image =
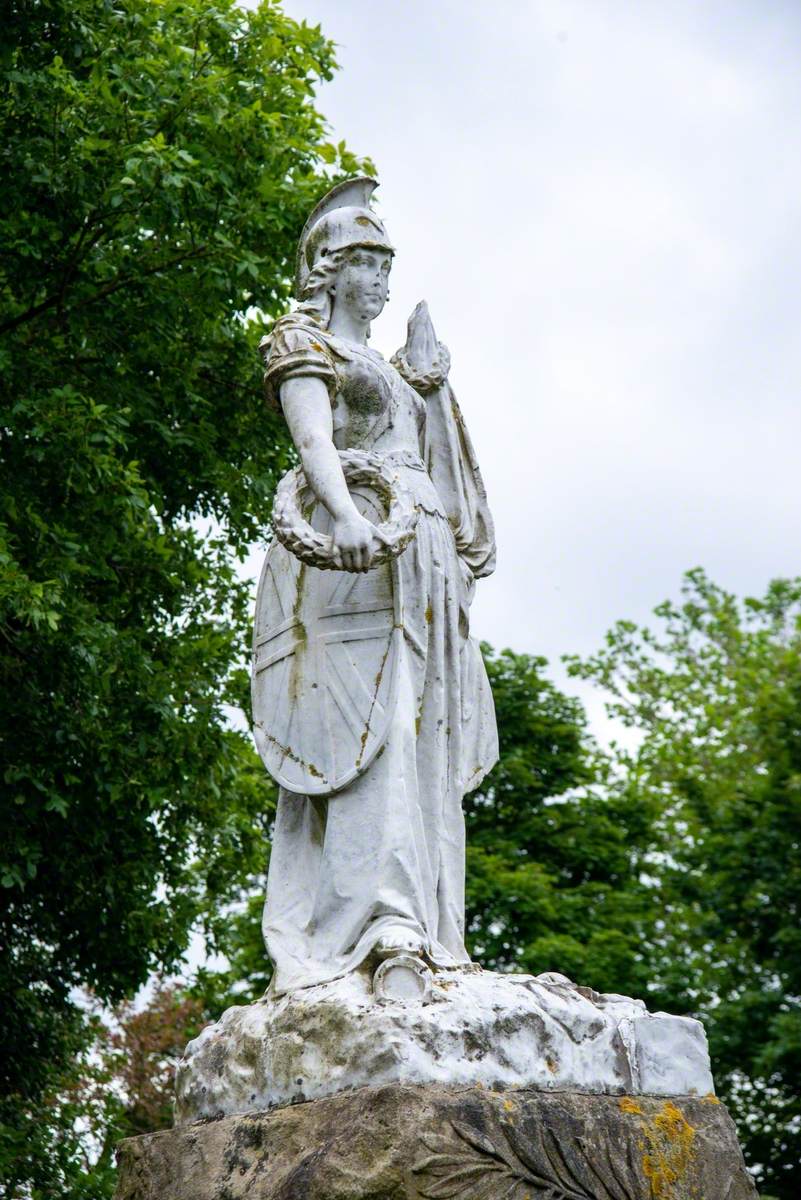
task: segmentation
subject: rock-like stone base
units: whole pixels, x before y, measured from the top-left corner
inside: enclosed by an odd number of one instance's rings
[[[731,1119],[715,1098],[588,1095],[584,1093],[401,1086],[395,1085],[343,1094],[266,1113],[228,1117],[124,1141],[119,1148],[120,1179],[116,1200],[674,1200],[756,1200],[756,1190],[744,1167]]]
[[[580,987],[561,975],[503,975],[475,968],[435,972],[424,998],[389,1000],[376,995],[369,973],[358,972],[326,984],[229,1010],[188,1045],[176,1078],[176,1124],[268,1109],[322,1098],[353,1089],[394,1084],[498,1087],[614,1094],[705,1095],[714,1090],[704,1029],[695,1019],[648,1012],[641,1001]]]

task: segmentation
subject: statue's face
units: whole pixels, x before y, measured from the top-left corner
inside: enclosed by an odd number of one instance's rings
[[[335,295],[335,304],[347,307],[361,320],[371,320],[380,314],[386,302],[392,257],[388,251],[357,247],[350,251],[337,276]]]

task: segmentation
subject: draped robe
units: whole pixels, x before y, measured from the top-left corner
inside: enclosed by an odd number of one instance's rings
[[[469,606],[475,580],[494,568],[494,533],[481,476],[465,425],[447,379],[446,351],[435,342],[426,311],[418,307],[410,323],[410,339],[391,364],[374,350],[338,339],[302,311],[280,319],[264,343],[266,397],[277,406],[282,382],[298,375],[323,379],[329,391],[336,448],[359,448],[390,456],[420,511],[414,539],[397,561],[402,598],[402,648],[387,734],[379,751],[352,782],[329,795],[311,796],[279,789],[263,924],[266,946],[274,964],[273,995],[339,978],[368,960],[377,942],[390,931],[408,930],[433,966],[449,967],[470,961],[464,943],[464,794],[478,785],[497,758],[497,733],[491,692],[478,645],[469,635]]]

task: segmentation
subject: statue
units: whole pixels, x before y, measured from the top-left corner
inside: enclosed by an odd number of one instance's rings
[[[264,916],[264,939],[275,969],[268,993],[255,1003],[230,1008],[189,1044],[176,1073],[175,1130],[122,1143],[119,1200],[212,1200],[223,1195],[339,1200],[393,1197],[487,1200],[533,1195],[561,1198],[755,1200],[729,1116],[715,1098],[704,1029],[691,1017],[648,1012],[643,1001],[578,985],[559,973],[495,973],[470,962],[464,940],[464,797],[497,761],[496,716],[482,659],[468,629],[475,582],[495,567],[493,526],[476,457],[448,380],[448,351],[437,342],[425,303],[410,318],[406,345],[389,362],[367,345],[371,324],[386,303],[393,245],[369,203],[375,181],[360,178],[335,187],[310,215],[299,244],[296,310],[278,320],[262,344],[267,401],[284,411],[301,462],[277,487],[270,544],[258,590],[253,659],[253,715],[258,752],[280,789]]]
[[[252,681],[254,732],[261,759],[280,788],[262,926],[274,972],[266,996],[254,1005],[233,1008],[189,1045],[178,1073],[176,1117],[181,1121],[320,1098],[351,1088],[409,1082],[679,1094],[713,1089],[703,1028],[690,1018],[649,1014],[641,1000],[597,993],[553,972],[534,976],[490,972],[471,962],[464,941],[465,840],[462,799],[494,766],[499,748],[492,696],[479,647],[469,634],[469,612],[476,581],[495,568],[494,532],[480,471],[458,404],[448,383],[449,353],[436,339],[426,305],[420,302],[409,319],[407,343],[388,361],[367,344],[371,325],[386,303],[394,247],[369,202],[376,182],[364,177],[335,186],[310,215],[299,242],[295,310],[277,320],[262,344],[266,398],[286,417],[301,462],[278,483],[273,514],[274,538],[268,549],[257,594]]]
[[[491,692],[478,645],[469,635],[469,609],[476,581],[495,567],[493,524],[473,448],[448,381],[449,352],[437,342],[424,302],[411,314],[407,344],[390,362],[368,345],[371,325],[386,303],[394,250],[385,228],[368,204],[376,182],[363,178],[334,187],[309,217],[298,248],[297,310],[280,319],[262,343],[267,401],[283,411],[303,465],[282,483],[275,505],[276,538],[267,555],[258,592],[254,647],[253,704],[256,742],[266,767],[280,787],[264,919],[265,942],[274,966],[274,995],[338,978],[366,963],[408,955],[426,965],[445,968],[470,962],[464,943],[464,794],[478,784],[497,760],[497,734]],[[389,499],[386,521],[380,497]]]

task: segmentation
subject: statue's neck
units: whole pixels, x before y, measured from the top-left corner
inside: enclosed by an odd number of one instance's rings
[[[370,319],[348,310],[340,310],[335,304],[328,326],[331,333],[344,340],[359,344],[366,345],[370,332]]]

